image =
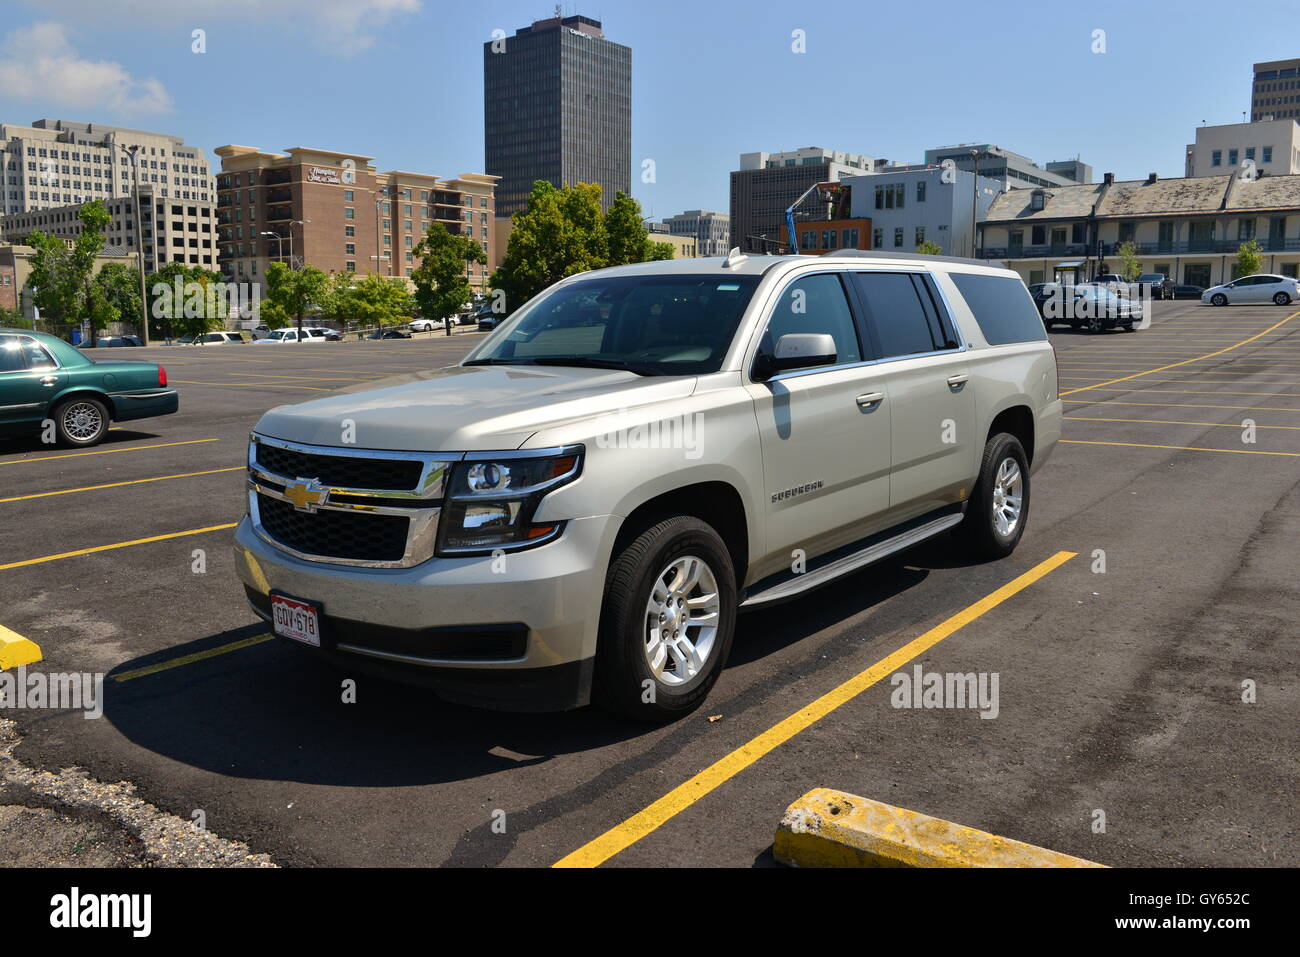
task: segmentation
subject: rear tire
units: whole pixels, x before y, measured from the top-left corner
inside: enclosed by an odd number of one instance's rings
[[[54,410],[52,417],[55,423],[59,443],[66,447],[91,447],[101,441],[108,430],[110,418],[107,408],[100,400],[78,396],[63,402]]]
[[[736,578],[730,554],[714,528],[692,516],[670,516],[653,523],[613,556],[606,579],[592,697],[602,708],[640,721],[667,722],[691,713],[702,703],[723,669],[734,637],[737,603]]]
[[[961,529],[973,554],[983,560],[996,560],[1010,555],[1015,549],[1023,533],[1029,512],[1030,498],[1030,480],[1028,462],[1022,445],[1014,435],[1000,433],[991,437],[986,444],[977,481],[969,500]]]
[[[1087,318],[1086,327],[1089,334],[1099,334],[1105,332],[1105,323],[1102,317],[1098,316],[1094,316]]]
[[[1289,294],[1282,292],[1278,292],[1273,298],[1274,303],[1281,306],[1285,306],[1290,304],[1292,300]]]

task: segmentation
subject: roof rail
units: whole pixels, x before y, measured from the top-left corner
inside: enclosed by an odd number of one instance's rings
[[[925,261],[932,261],[987,266],[998,266],[1002,264],[987,260],[983,260],[974,258],[914,253],[897,253],[881,250],[844,249],[829,252],[825,255],[832,256],[879,259],[917,259]]]

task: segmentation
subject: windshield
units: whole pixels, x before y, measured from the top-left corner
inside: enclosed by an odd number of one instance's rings
[[[275,340],[281,339],[285,337],[285,333],[281,330],[274,330],[269,333],[268,338]]]
[[[566,365],[625,369],[644,375],[700,374],[718,371],[759,279],[755,276],[664,275],[650,276],[594,278],[561,286],[546,294],[506,326],[506,331],[495,343],[464,364],[469,365],[506,364]]]

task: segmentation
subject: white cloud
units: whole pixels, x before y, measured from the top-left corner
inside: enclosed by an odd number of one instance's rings
[[[69,42],[60,23],[44,22],[17,29],[6,36],[0,49],[0,90],[13,99],[38,99],[71,109],[100,108],[124,114],[158,113],[172,110],[172,99],[160,82],[152,78],[135,79],[119,63],[82,58]]]
[[[209,30],[209,44],[216,24],[257,23],[270,29],[279,29],[294,40],[305,37],[323,51],[345,56],[364,51],[374,45],[377,34],[399,15],[418,13],[423,0],[237,0],[133,0],[129,7],[131,22],[136,29],[157,28],[162,25],[183,27],[178,41],[189,47],[190,29],[201,28]],[[111,18],[119,23],[124,13],[120,6],[100,0],[41,0],[41,9],[61,13],[78,20]]]

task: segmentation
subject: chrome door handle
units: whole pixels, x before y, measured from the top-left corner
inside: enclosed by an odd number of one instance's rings
[[[875,406],[882,402],[885,397],[884,393],[878,392],[873,392],[857,396],[856,402],[858,406],[865,408]]]
[[[57,384],[58,380],[56,376],[43,376],[40,381],[43,386],[53,386]]]
[[[959,374],[947,377],[947,382],[950,388],[957,390],[964,386],[964,384],[968,381],[969,377],[967,374]]]

